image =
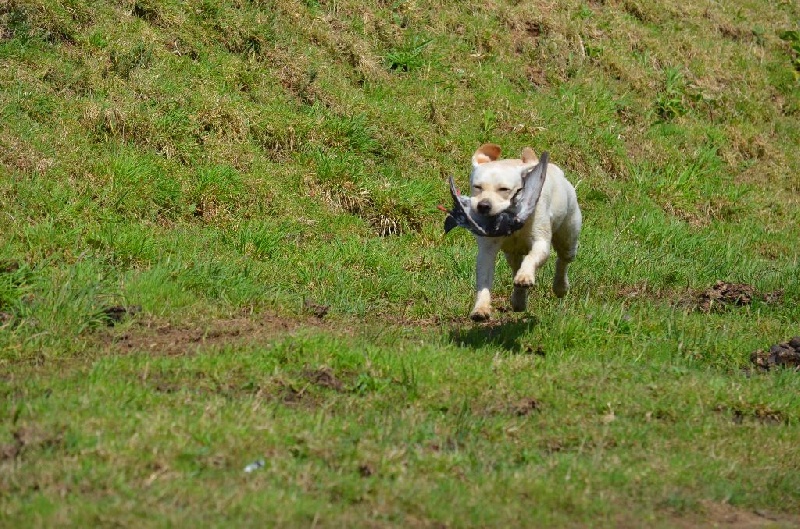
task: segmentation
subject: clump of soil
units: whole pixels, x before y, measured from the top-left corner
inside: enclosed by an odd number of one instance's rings
[[[800,371],[800,336],[796,336],[787,342],[773,345],[768,351],[756,350],[751,353],[751,361],[759,368],[766,370],[778,367],[783,367],[792,369],[796,371]]]
[[[722,281],[717,281],[715,285],[701,293],[698,297],[698,308],[703,312],[709,313],[713,310],[720,310],[729,305],[739,306],[750,305],[755,294],[755,290],[751,285],[743,284],[729,283]]]
[[[292,404],[299,403],[303,398],[304,394],[291,385],[283,384],[279,384],[280,391],[279,392],[279,396],[280,400],[286,404]]]
[[[358,470],[359,476],[366,478],[371,476],[375,474],[375,470],[374,466],[368,463],[364,463],[359,465]]]
[[[738,283],[730,283],[719,280],[711,287],[700,293],[697,297],[697,309],[705,313],[722,311],[732,306],[743,306],[750,305],[754,299],[759,298],[768,303],[776,303],[782,296],[783,292],[781,290],[760,295],[758,295],[755,288],[751,285]]]
[[[511,410],[515,415],[519,416],[523,416],[528,415],[533,412],[541,410],[541,406],[540,402],[535,399],[531,398],[522,398],[519,402],[515,403],[511,406]]]
[[[304,310],[312,314],[320,319],[324,318],[328,313],[330,306],[317,303],[309,299],[304,299]]]
[[[129,317],[139,313],[142,309],[142,307],[138,305],[131,306],[125,307],[127,306],[116,305],[118,306],[108,306],[103,308],[100,312],[100,318],[109,326],[113,326]]]
[[[308,369],[304,370],[302,374],[305,379],[316,386],[331,389],[341,393],[345,390],[345,386],[341,380],[336,377],[331,369],[326,367],[324,367],[314,370]]]
[[[15,260],[2,259],[4,260],[0,260],[0,274],[8,274],[13,273],[19,270],[21,266],[20,262]]]

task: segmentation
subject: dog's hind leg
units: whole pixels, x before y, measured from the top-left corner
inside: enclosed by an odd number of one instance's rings
[[[569,289],[569,281],[567,271],[568,265],[576,258],[578,247],[578,240],[581,224],[581,218],[579,212],[570,219],[554,234],[553,241],[553,246],[556,252],[557,257],[553,282],[553,290],[556,297],[561,298],[565,296]]]
[[[569,289],[569,281],[567,271],[568,264],[572,261],[558,256],[556,263],[556,268],[553,283],[553,290],[556,297],[561,298],[565,296]]]
[[[515,285],[512,292],[511,301],[512,310],[516,312],[524,312],[527,307],[527,288],[523,287],[519,287]],[[515,276],[520,267],[524,256],[506,252],[505,255],[507,261],[512,272],[512,276]]]

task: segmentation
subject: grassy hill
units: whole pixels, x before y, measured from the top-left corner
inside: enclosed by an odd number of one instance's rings
[[[0,525],[184,525],[432,527],[503,526],[693,527],[736,520],[743,528],[800,524],[800,375],[788,369],[754,371],[749,354],[800,334],[800,8],[796,2],[565,1],[545,2],[160,1],[0,1],[0,425]],[[462,229],[444,237],[438,203],[448,204],[447,176],[466,187],[471,153],[489,140],[514,157],[526,146],[548,151],[576,187],[585,218],[580,253],[571,270],[572,292],[561,302],[551,294],[552,261],[544,268],[524,315],[499,311],[490,324],[471,324],[466,317],[473,297],[475,243]],[[512,277],[502,261],[496,279],[497,308],[506,307]],[[256,459],[265,465],[250,474],[241,470]],[[727,285],[739,299],[719,296]]]

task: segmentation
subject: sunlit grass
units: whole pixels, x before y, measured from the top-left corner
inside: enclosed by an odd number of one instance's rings
[[[800,134],[796,4],[591,2],[463,4],[254,1],[91,3],[24,0],[0,8],[0,413],[0,518],[15,526],[57,525],[496,526],[701,526],[760,510],[791,526],[798,508],[800,396],[796,372],[751,372],[749,353],[799,334]],[[447,176],[466,188],[470,154],[484,141],[499,143],[510,158],[527,146],[549,153],[576,186],[585,221],[569,297],[558,301],[549,290],[554,264],[544,266],[524,314],[505,313],[512,278],[505,262],[498,263],[495,322],[475,327],[465,319],[473,297],[475,244],[463,230],[444,235],[438,204],[448,204]],[[757,294],[749,305],[707,313],[697,310],[697,295],[718,280],[751,285]],[[264,469],[245,475],[244,466],[264,458]],[[110,327],[109,309],[124,311]]]

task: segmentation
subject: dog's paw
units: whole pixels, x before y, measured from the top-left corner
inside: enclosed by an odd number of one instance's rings
[[[562,298],[566,295],[569,290],[569,281],[565,278],[560,281],[556,278],[553,283],[553,292],[557,298]]]
[[[470,315],[470,319],[476,322],[481,322],[489,320],[491,314],[491,310],[487,308],[483,308],[479,309],[477,308],[472,311]]]
[[[524,312],[527,308],[527,289],[523,288],[514,288],[511,297],[511,304],[513,312]]]
[[[535,278],[533,273],[529,273],[518,271],[514,279],[514,286],[518,288],[529,288],[533,286],[535,282]]]

